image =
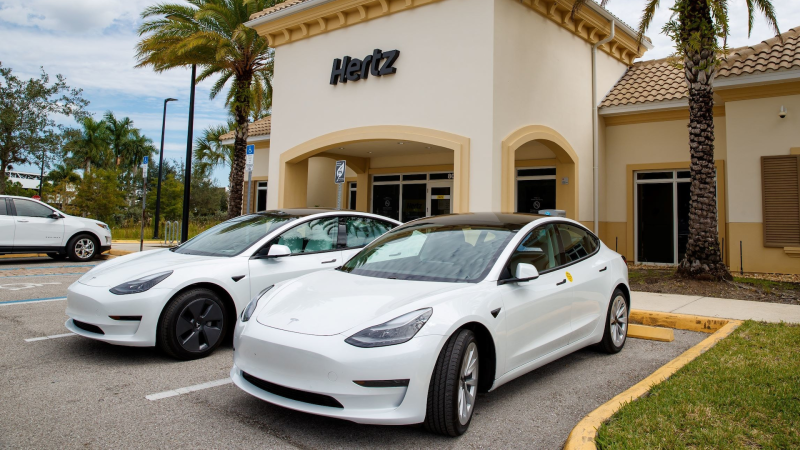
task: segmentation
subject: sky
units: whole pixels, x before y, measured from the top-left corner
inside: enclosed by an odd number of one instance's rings
[[[158,74],[147,68],[135,68],[135,47],[138,37],[136,30],[141,23],[140,12],[156,0],[0,0],[0,61],[4,67],[11,67],[17,76],[28,78],[37,76],[42,66],[49,75],[63,74],[70,86],[83,89],[85,98],[91,102],[88,109],[97,118],[110,109],[118,117],[130,117],[157,146],[160,140],[163,100],[168,97],[178,98],[179,102],[169,103],[165,137],[165,158],[181,160],[185,157],[190,81],[190,70],[178,69]],[[763,19],[757,18],[752,35],[747,37],[746,0],[729,0],[732,35],[727,43],[731,48],[756,43],[774,36]],[[196,93],[194,135],[198,136],[206,126],[225,122],[227,114],[223,99],[209,100],[209,91],[212,81],[207,80],[198,85]],[[673,50],[671,41],[659,31],[669,17],[672,0],[663,0],[648,34],[656,47],[646,53],[643,59],[655,59],[670,55]],[[638,25],[644,0],[610,0],[606,8],[635,29]],[[782,32],[800,25],[800,2],[793,0],[773,0]],[[226,169],[217,169],[215,176],[221,186],[227,184]],[[38,172],[38,168],[21,166],[16,169]]]

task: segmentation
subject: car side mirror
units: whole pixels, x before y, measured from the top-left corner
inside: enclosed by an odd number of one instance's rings
[[[53,213],[49,215],[48,218],[55,219],[59,219],[63,217],[59,214],[57,213]]]
[[[517,265],[516,272],[513,278],[498,281],[498,285],[513,283],[525,282],[533,280],[539,277],[538,271],[534,265],[525,263],[521,263]]]
[[[285,245],[274,244],[270,246],[267,256],[269,258],[274,258],[287,256],[291,256],[291,249]]]

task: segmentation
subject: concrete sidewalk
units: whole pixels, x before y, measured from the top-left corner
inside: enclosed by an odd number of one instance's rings
[[[126,252],[139,252],[140,245],[138,242],[134,243],[124,243],[112,242],[112,250],[118,250]],[[158,244],[145,242],[143,248],[144,251],[157,249],[162,248],[167,248],[172,246],[162,244]]]
[[[800,306],[783,304],[694,296],[642,292],[634,291],[632,295],[632,302],[631,309],[674,313],[742,320],[752,319],[757,321],[800,323]]]

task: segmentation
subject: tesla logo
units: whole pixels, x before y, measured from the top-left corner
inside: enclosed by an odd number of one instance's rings
[[[296,322],[300,320],[295,318],[290,318],[289,323],[286,325],[290,325],[294,322]]]

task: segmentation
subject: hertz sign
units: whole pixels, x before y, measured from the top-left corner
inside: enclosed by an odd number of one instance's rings
[[[393,66],[400,55],[400,50],[395,50],[384,52],[379,49],[375,49],[372,55],[368,55],[363,59],[353,58],[346,56],[341,59],[334,59],[330,80],[330,85],[336,85],[340,82],[345,83],[349,81],[358,81],[362,79],[367,79],[370,74],[377,77],[396,73],[397,69]]]

